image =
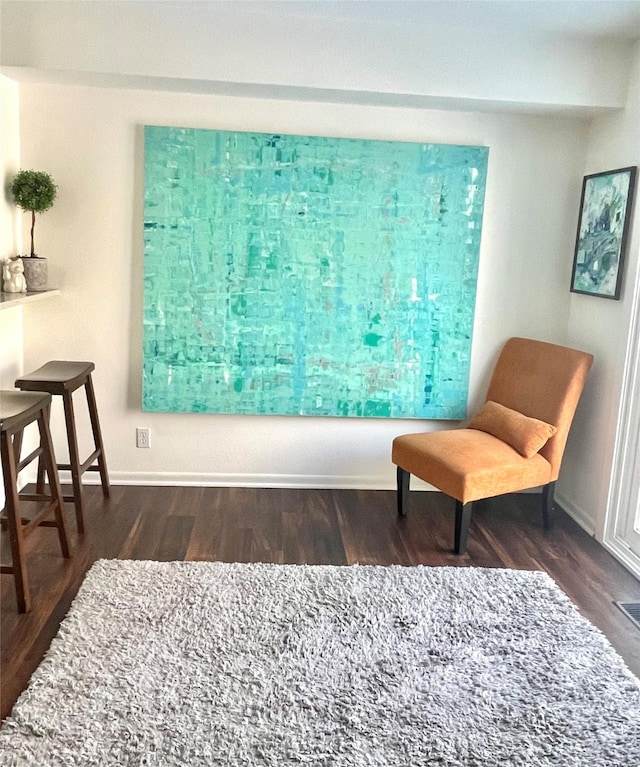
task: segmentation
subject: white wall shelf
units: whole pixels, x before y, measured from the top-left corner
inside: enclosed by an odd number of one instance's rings
[[[0,310],[12,307],[46,299],[55,296],[60,295],[61,291],[58,289],[49,289],[44,291],[21,293],[10,293],[0,292]]]

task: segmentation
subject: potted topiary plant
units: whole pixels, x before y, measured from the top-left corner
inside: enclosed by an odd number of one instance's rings
[[[38,291],[47,290],[47,259],[37,255],[35,251],[34,236],[36,213],[41,213],[51,208],[55,200],[57,192],[57,187],[50,175],[45,172],[30,170],[20,170],[12,180],[10,188],[15,204],[23,210],[31,212],[31,247],[29,256],[22,257],[24,268],[24,274],[28,290]]]

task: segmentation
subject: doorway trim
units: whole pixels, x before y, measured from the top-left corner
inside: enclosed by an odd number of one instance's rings
[[[640,555],[633,550],[623,535],[630,504],[637,504],[640,485],[640,263],[636,270],[628,337],[622,383],[618,425],[614,449],[611,478],[604,525],[603,545],[633,573],[640,580]]]

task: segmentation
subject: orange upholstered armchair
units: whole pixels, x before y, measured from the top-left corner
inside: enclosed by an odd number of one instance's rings
[[[397,497],[399,514],[405,515],[411,473],[455,499],[456,503],[454,549],[457,554],[465,552],[473,501],[542,486],[543,524],[548,530],[552,524],[553,489],[558,476],[569,430],[593,357],[588,353],[531,339],[511,338],[504,345],[489,385],[485,405],[466,427],[443,431],[399,436],[393,441],[392,459],[397,468]]]

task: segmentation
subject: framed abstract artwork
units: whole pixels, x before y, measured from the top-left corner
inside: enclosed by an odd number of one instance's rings
[[[630,223],[637,168],[635,166],[584,176],[578,224],[570,291],[618,300],[620,296],[625,253]]]
[[[143,370],[143,407],[145,411],[393,418],[461,419],[465,417],[488,156],[486,147],[145,126]]]

